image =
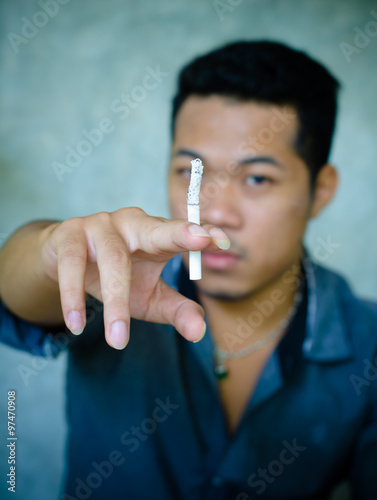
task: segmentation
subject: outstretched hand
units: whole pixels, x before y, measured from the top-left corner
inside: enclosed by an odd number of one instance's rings
[[[178,253],[194,250],[229,248],[230,242],[226,234],[215,226],[207,224],[200,226],[183,221],[152,217],[139,208],[124,208],[112,213],[100,213],[86,217],[69,219],[63,222],[54,224],[45,229],[46,233],[42,251],[43,266],[47,275],[59,284],[62,310],[66,325],[74,334],[80,334],[86,325],[85,293],[89,294],[103,302],[105,333],[108,344],[117,349],[125,348],[129,339],[130,317],[148,321],[173,325],[182,336],[191,341],[200,340],[205,333],[204,312],[201,306],[169,287],[161,278],[162,269],[168,260]]]

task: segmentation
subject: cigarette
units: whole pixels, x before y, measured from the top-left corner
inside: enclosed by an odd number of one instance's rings
[[[188,189],[187,198],[188,221],[200,225],[200,217],[199,196],[201,183],[203,172],[203,168],[202,161],[198,158],[190,162],[192,166],[191,171],[190,184]],[[201,257],[201,251],[189,251],[189,274],[190,280],[198,280],[202,278]]]

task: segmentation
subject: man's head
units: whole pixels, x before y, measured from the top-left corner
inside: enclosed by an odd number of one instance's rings
[[[321,167],[327,162],[335,125],[339,83],[323,66],[303,53],[276,42],[263,41],[249,42],[244,41],[231,44],[199,57],[183,68],[180,74],[177,93],[173,100],[172,127],[174,135],[176,117],[182,105],[189,96],[195,95],[204,97],[214,95],[236,98],[241,101],[252,101],[263,104],[288,105],[296,109],[299,126],[294,142],[297,152],[309,167],[312,184]],[[258,143],[263,146],[263,140],[268,141],[268,135],[263,139],[263,134]]]
[[[335,122],[337,82],[323,67],[303,54],[276,43],[268,42],[242,42],[227,46],[195,60],[182,70],[179,81],[179,88],[173,104],[173,141],[169,185],[171,214],[175,218],[186,218],[186,196],[190,171],[190,160],[198,156],[203,160],[204,170],[200,200],[202,221],[221,226],[232,239],[232,249],[224,253],[202,252],[203,278],[197,285],[204,294],[237,300],[248,296],[279,279],[285,271],[298,261],[302,248],[302,240],[308,219],[318,214],[331,198],[336,186],[336,171],[327,162]]]

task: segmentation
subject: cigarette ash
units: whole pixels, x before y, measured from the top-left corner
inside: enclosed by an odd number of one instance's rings
[[[195,204],[195,205],[199,204],[199,195],[201,183],[203,172],[203,168],[202,161],[198,158],[191,161],[192,168],[191,169],[190,185],[189,186],[187,196],[187,200],[188,204]]]

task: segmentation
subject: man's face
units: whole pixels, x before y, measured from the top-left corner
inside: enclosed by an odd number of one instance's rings
[[[232,243],[229,251],[212,252],[202,251],[202,279],[196,283],[202,293],[212,296],[237,300],[248,296],[274,282],[299,259],[305,227],[310,214],[311,202],[309,170],[293,148],[299,125],[294,109],[286,106],[264,105],[253,102],[244,102],[218,96],[204,97],[191,96],[184,103],[177,116],[169,176],[169,199],[172,218],[187,219],[186,201],[191,169],[190,161],[198,157],[203,161],[204,170],[200,198],[201,221],[220,226],[229,236]],[[185,265],[189,265],[187,252],[183,257]]]

